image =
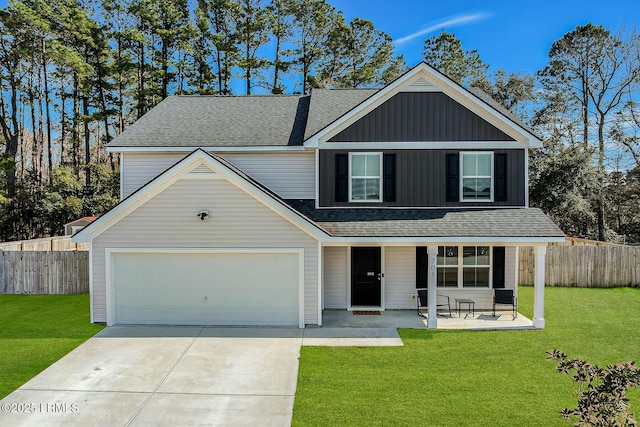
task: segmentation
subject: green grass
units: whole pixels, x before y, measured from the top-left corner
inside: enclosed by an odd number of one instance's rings
[[[89,319],[89,294],[80,295],[0,295],[0,399],[4,397],[102,329],[102,326],[92,325]]]
[[[562,419],[559,412],[563,407],[575,406],[576,400],[570,378],[555,371],[555,362],[546,360],[546,351],[557,348],[574,357],[584,358],[593,363],[604,365],[633,360],[640,363],[640,289],[607,289],[547,288],[545,302],[546,329],[539,331],[461,331],[400,330],[405,347],[369,348],[302,347],[293,422],[297,426],[365,425],[504,426],[567,426],[573,424]],[[524,287],[520,289],[520,312],[531,319],[533,302],[532,288]],[[629,394],[632,412],[640,415],[640,390],[634,389]]]

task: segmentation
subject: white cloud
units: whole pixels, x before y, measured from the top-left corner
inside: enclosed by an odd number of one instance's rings
[[[449,27],[470,24],[487,18],[491,15],[487,13],[476,13],[472,14],[468,14],[457,16],[432,24],[427,27],[409,35],[395,40],[395,45],[400,45],[410,41],[418,37],[425,35],[434,31],[442,29],[445,27]]]

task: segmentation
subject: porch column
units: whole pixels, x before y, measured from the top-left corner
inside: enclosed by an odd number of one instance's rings
[[[534,312],[533,325],[535,328],[542,329],[545,327],[544,311],[544,298],[545,276],[545,264],[546,246],[534,246],[535,262],[534,294]]]
[[[427,324],[428,328],[437,328],[437,260],[438,246],[427,246],[428,260],[428,320]]]

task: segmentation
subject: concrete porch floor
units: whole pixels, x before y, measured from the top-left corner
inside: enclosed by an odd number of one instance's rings
[[[352,311],[340,310],[323,310],[323,327],[330,328],[398,328],[421,329],[427,328],[427,318],[418,315],[416,310],[392,310],[382,311],[380,315],[354,315]],[[477,310],[474,316],[462,310],[459,318],[457,311],[452,311],[451,318],[447,313],[438,313],[438,329],[461,330],[486,330],[509,329],[533,329],[533,322],[519,313],[514,321],[510,312],[497,312],[495,318],[490,310]]]

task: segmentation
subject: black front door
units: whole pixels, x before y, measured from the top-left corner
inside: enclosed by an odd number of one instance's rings
[[[381,306],[381,247],[352,247],[351,252],[351,302],[352,306]]]

